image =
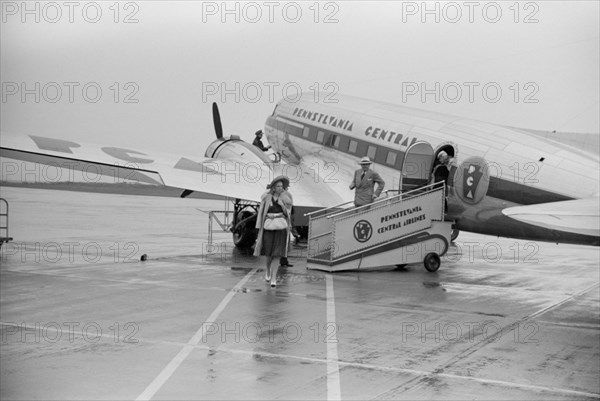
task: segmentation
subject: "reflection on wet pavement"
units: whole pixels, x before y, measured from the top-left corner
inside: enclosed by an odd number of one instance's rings
[[[600,293],[597,248],[560,245],[484,237],[463,232],[437,273],[427,273],[421,265],[393,266],[377,271],[327,273],[307,270],[301,247],[290,257],[294,267],[281,270],[278,286],[272,289],[264,280],[264,261],[233,250],[228,233],[215,235],[219,252],[206,252],[206,215],[196,211],[196,207],[209,208],[213,200],[154,198],[92,194],[5,188],[2,195],[10,200],[15,243],[2,248],[0,290],[2,331],[0,392],[3,399],[94,399],[137,399],[154,383],[151,399],[332,399],[338,384],[341,399],[600,399]],[[160,211],[160,222],[139,218]],[[166,380],[156,380],[167,367],[172,367]],[[81,254],[84,246],[102,255]],[[328,301],[336,310],[328,317]],[[140,254],[148,254],[148,261],[140,262]]]

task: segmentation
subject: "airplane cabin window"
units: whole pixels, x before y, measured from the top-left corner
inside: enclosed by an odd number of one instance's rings
[[[368,146],[367,155],[371,160],[375,160],[376,152],[377,148],[374,146]]]
[[[397,155],[396,152],[389,151],[387,155],[386,162],[386,164],[394,166],[396,162]]]
[[[324,136],[324,132],[323,131],[319,131],[317,137],[317,142],[322,143],[323,143]]]
[[[348,151],[351,153],[356,153],[358,143],[356,142],[358,141],[350,140],[349,145]]]
[[[333,137],[332,146],[338,148],[340,143],[340,137],[338,135],[334,135]]]
[[[304,138],[308,138],[309,134],[309,127],[304,127],[302,135]]]

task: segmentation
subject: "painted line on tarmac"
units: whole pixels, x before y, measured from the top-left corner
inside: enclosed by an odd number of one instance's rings
[[[206,336],[206,325],[203,323],[201,327],[180,351],[159,374],[150,384],[135,400],[150,400],[161,388],[195,348]],[[258,270],[258,268],[254,268],[238,282],[236,286],[229,292],[208,318],[205,322],[214,322],[232,299],[237,294],[236,289],[242,287]]]
[[[539,385],[514,382],[471,376],[467,376],[456,373],[444,373],[431,370],[423,370],[380,365],[358,362],[349,362],[339,361],[338,365],[345,367],[382,372],[408,374],[416,376],[413,380],[421,379],[424,377],[441,377],[449,379],[462,380],[486,384],[492,384],[504,387],[560,394],[581,396],[591,398],[600,398],[600,394],[583,391]],[[305,362],[328,364],[328,359],[301,356],[252,350],[230,349],[220,347],[217,352],[222,352],[234,355],[245,355],[249,357],[255,357],[259,355],[266,358],[273,358],[279,360],[283,358]],[[146,341],[150,343],[173,345],[181,345],[181,343],[161,340],[162,341]],[[214,351],[214,347],[200,344],[193,348],[203,350]],[[378,395],[372,398],[376,398],[394,389],[389,389],[384,393]]]
[[[326,296],[327,300],[326,305],[326,313],[327,317],[326,322],[326,337],[325,341],[327,345],[327,400],[341,400],[341,392],[338,354],[337,343],[338,343],[336,326],[337,328],[335,309],[335,301],[333,283],[333,279],[331,275],[326,275]],[[334,328],[331,336],[327,332],[330,327]]]

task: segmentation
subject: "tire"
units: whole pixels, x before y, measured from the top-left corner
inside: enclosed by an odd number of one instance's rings
[[[308,226],[296,226],[295,228],[301,239],[307,239],[308,237]]]
[[[439,268],[441,264],[440,256],[436,253],[430,253],[425,256],[424,261],[424,266],[427,271],[432,272],[436,272]]]
[[[461,230],[453,229],[451,231],[451,236],[450,238],[451,242],[454,242],[459,235]]]
[[[250,219],[238,226],[233,232],[233,239],[234,245],[238,248],[242,249],[249,248],[253,246],[257,238],[258,232],[255,228],[256,219]],[[253,215],[254,214],[248,211],[242,211],[238,216],[237,221],[241,221]]]

